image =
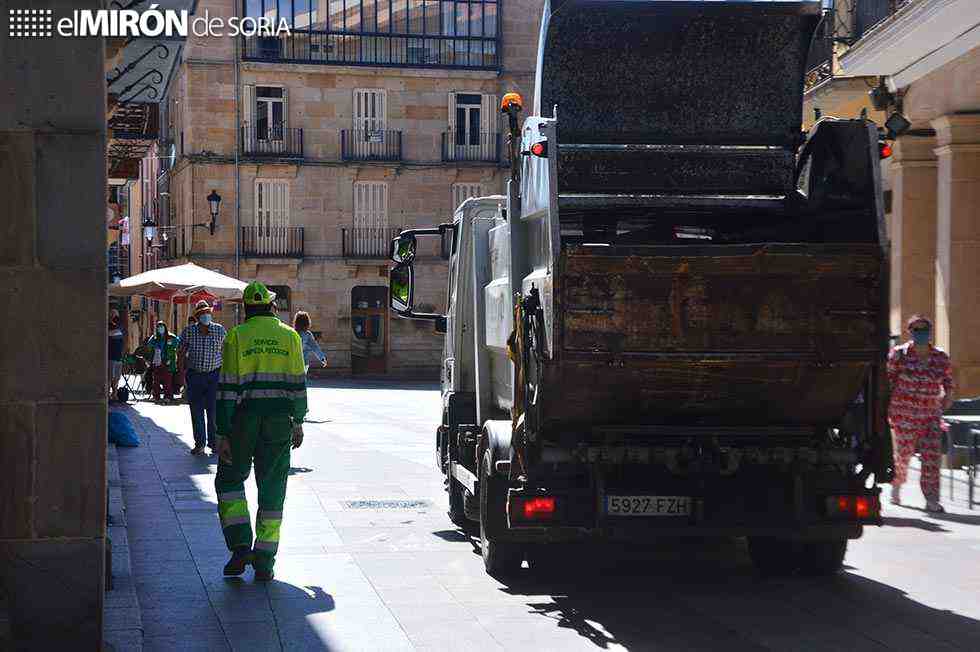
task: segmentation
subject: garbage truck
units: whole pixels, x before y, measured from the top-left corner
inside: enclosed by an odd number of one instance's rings
[[[866,119],[822,119],[805,133],[801,128],[804,67],[821,15],[820,2],[720,2],[553,0],[544,5],[532,109],[525,118],[522,97],[509,93],[500,106],[510,134],[510,175],[506,194],[466,200],[449,223],[404,231],[391,242],[390,307],[400,317],[429,320],[444,338],[441,421],[434,440],[437,464],[445,478],[451,521],[477,530],[487,572],[497,575],[548,569],[575,545],[623,542],[645,545],[667,537],[744,537],[752,561],[764,572],[830,574],[841,569],[848,541],[860,537],[864,526],[881,524],[878,484],[892,479],[892,452],[886,417],[888,259],[881,196],[879,129]],[[451,244],[446,313],[416,312],[414,260],[420,238],[441,237]]]

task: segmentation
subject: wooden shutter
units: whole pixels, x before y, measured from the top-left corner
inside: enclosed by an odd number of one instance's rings
[[[356,182],[354,186],[354,218],[352,240],[353,251],[355,255],[371,256],[387,251],[388,235],[388,205],[387,184],[383,182]]]
[[[452,212],[453,214],[466,199],[473,197],[478,197],[483,196],[482,185],[478,183],[457,183],[452,185]]]
[[[289,186],[287,182],[277,181],[256,181],[255,188],[255,244],[259,253],[270,254],[281,254],[285,252],[288,244],[288,229],[290,221],[289,210]]]
[[[255,95],[255,85],[246,83],[243,87],[242,102],[242,115],[243,125],[250,127],[254,127]]]
[[[481,158],[484,160],[494,160],[496,157],[497,120],[496,103],[497,100],[495,95],[484,94],[481,98],[481,134],[480,138],[481,150]]]
[[[456,114],[457,110],[456,93],[451,91],[448,95],[448,121],[447,125],[448,129],[447,146],[451,148],[455,146]]]
[[[282,110],[283,114],[282,122],[283,134],[283,139],[289,140],[285,134],[285,129],[289,126],[288,93],[288,89],[284,86],[282,89],[282,100],[283,106]]]

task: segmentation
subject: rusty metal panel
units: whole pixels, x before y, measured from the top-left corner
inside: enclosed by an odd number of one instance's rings
[[[558,106],[562,143],[740,144],[794,147],[800,142],[804,69],[813,32],[820,18],[820,2],[690,2],[643,0],[553,0],[545,10],[535,114],[549,116],[553,106]]]
[[[879,356],[878,319],[882,311],[880,287],[881,251],[877,245],[795,245],[566,247],[561,259],[562,290],[559,301],[561,359],[546,396],[559,420],[622,423],[660,423],[689,419],[720,423],[826,423],[842,415]]]

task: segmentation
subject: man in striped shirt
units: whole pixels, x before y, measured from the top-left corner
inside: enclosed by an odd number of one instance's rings
[[[185,328],[181,335],[181,347],[180,358],[186,370],[186,384],[188,401],[190,405],[195,446],[190,453],[196,455],[204,452],[205,442],[211,450],[211,454],[215,453],[216,421],[216,399],[222,360],[222,350],[226,334],[225,327],[213,321],[212,307],[202,299],[195,306],[193,314],[196,323]]]

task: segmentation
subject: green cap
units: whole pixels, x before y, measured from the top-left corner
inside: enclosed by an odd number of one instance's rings
[[[243,303],[246,305],[267,305],[271,303],[273,299],[271,294],[265,285],[258,281],[251,281],[243,291]]]

